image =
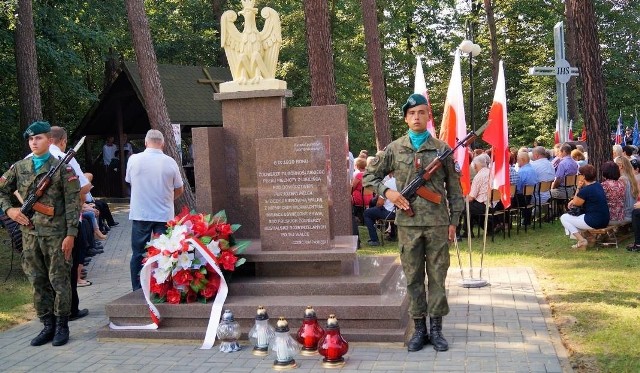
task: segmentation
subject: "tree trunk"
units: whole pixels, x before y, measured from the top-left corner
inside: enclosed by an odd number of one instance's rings
[[[335,79],[334,72],[333,55],[329,13],[327,0],[304,0],[304,6],[307,47],[308,53],[311,87],[311,102],[312,106],[333,105],[337,104]]]
[[[497,80],[498,71],[499,67],[500,57],[497,40],[496,29],[493,7],[491,0],[484,0],[484,4],[489,32],[491,53],[492,69],[492,74],[493,84],[494,90]]]
[[[565,2],[565,14],[567,22],[566,44],[566,58],[571,66],[578,66],[579,62],[576,51],[576,32],[574,24],[574,15],[569,5],[569,2]],[[571,77],[567,85],[568,109],[568,119],[576,121],[578,117],[577,82],[576,77]],[[577,131],[574,127],[574,133]]]
[[[576,32],[576,39],[577,51],[580,61],[580,71],[582,79],[582,84],[585,126],[587,131],[587,136],[589,163],[595,166],[599,176],[601,165],[611,158],[611,148],[609,134],[609,125],[607,117],[607,106],[603,80],[602,64],[598,39],[595,12],[592,0],[568,0],[569,7],[574,16],[574,21],[573,25]]]
[[[221,35],[221,24],[220,22],[222,13],[226,10],[224,8],[227,3],[227,0],[211,0],[212,10],[213,15],[215,20],[215,29],[218,35]],[[216,56],[216,66],[222,67],[223,66],[228,66],[228,63],[224,49],[222,47],[218,47],[218,52]]]
[[[184,171],[168,113],[157,67],[156,55],[152,43],[148,21],[144,8],[144,0],[126,0],[128,22],[141,80],[143,97],[151,128],[161,131],[165,138],[165,144],[164,151],[177,161],[184,184],[184,194],[176,200],[176,210],[180,211],[184,205],[191,209],[195,209],[195,199]]]
[[[15,49],[17,78],[19,98],[20,118],[20,131],[23,132],[29,124],[35,121],[43,119],[39,82],[39,78],[37,68],[37,60],[32,2],[31,0],[19,0],[17,7],[18,20],[15,33]]]
[[[362,9],[369,76],[371,90],[376,146],[378,150],[382,150],[392,141],[388,115],[388,108],[385,87],[385,81],[382,68],[381,45],[379,37],[377,15],[376,10],[377,8],[375,0],[361,0],[361,5]]]

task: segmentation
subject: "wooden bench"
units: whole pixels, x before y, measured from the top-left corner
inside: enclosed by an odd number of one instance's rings
[[[619,240],[618,233],[622,228],[627,228],[631,226],[631,221],[623,221],[619,222],[611,222],[607,227],[599,229],[592,229],[585,231],[589,234],[595,238],[596,245],[606,246],[613,245],[617,248],[619,248],[618,243]]]

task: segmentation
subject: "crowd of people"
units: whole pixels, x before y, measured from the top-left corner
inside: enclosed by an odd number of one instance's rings
[[[550,150],[541,146],[516,148],[511,149],[510,166],[510,182],[516,192],[512,195],[511,206],[522,209],[521,224],[526,227],[532,223],[533,206],[545,204],[552,198],[557,202],[556,206],[560,211],[550,211],[549,215],[558,214],[568,236],[578,242],[571,247],[584,250],[592,237],[584,236],[588,230],[604,228],[609,225],[622,225],[632,223],[637,239],[628,247],[629,251],[640,252],[640,158],[637,147],[616,145],[612,146],[612,160],[602,164],[600,183],[594,167],[588,164],[584,146],[565,143],[556,145]],[[370,157],[364,149],[355,160],[352,195],[354,222],[366,225],[369,233],[368,246],[379,246],[378,233],[375,227],[376,219],[393,220],[395,216],[395,206],[383,197],[375,195],[374,191],[363,187],[362,176],[375,157]],[[483,225],[485,214],[504,209],[501,201],[491,201],[489,192],[491,161],[491,150],[474,149],[470,154],[472,181],[470,191],[466,197],[468,202],[471,219],[470,226]],[[488,231],[496,232],[505,228],[502,217],[496,221],[488,220]],[[466,237],[465,222],[461,220],[457,230],[459,239]],[[541,182],[551,182],[550,191],[537,192]],[[565,185],[567,179],[576,174],[576,182]],[[395,240],[393,231],[389,228],[387,240]],[[394,180],[393,185],[395,191],[395,179],[388,175],[389,179]]]

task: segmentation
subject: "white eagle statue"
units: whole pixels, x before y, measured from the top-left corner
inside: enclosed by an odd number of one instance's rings
[[[244,9],[239,12],[228,10],[221,15],[221,46],[224,48],[234,81],[220,84],[220,92],[246,91],[272,89],[286,89],[286,82],[275,79],[275,75],[279,52],[282,42],[280,16],[274,9],[267,7],[263,8],[260,13],[265,20],[263,30],[258,32],[255,17],[258,11],[254,6],[256,0],[241,0]],[[244,29],[241,33],[234,24],[237,19],[237,13],[245,18]]]

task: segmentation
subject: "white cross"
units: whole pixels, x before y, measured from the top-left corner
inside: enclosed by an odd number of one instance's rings
[[[565,142],[573,139],[568,139],[568,128],[569,122],[567,116],[567,93],[566,84],[572,76],[579,76],[578,68],[570,66],[569,62],[565,58],[565,48],[563,22],[558,22],[554,27],[554,39],[555,61],[555,66],[551,67],[532,67],[529,71],[529,75],[541,75],[556,76],[557,104],[557,119],[559,130],[560,142]]]

